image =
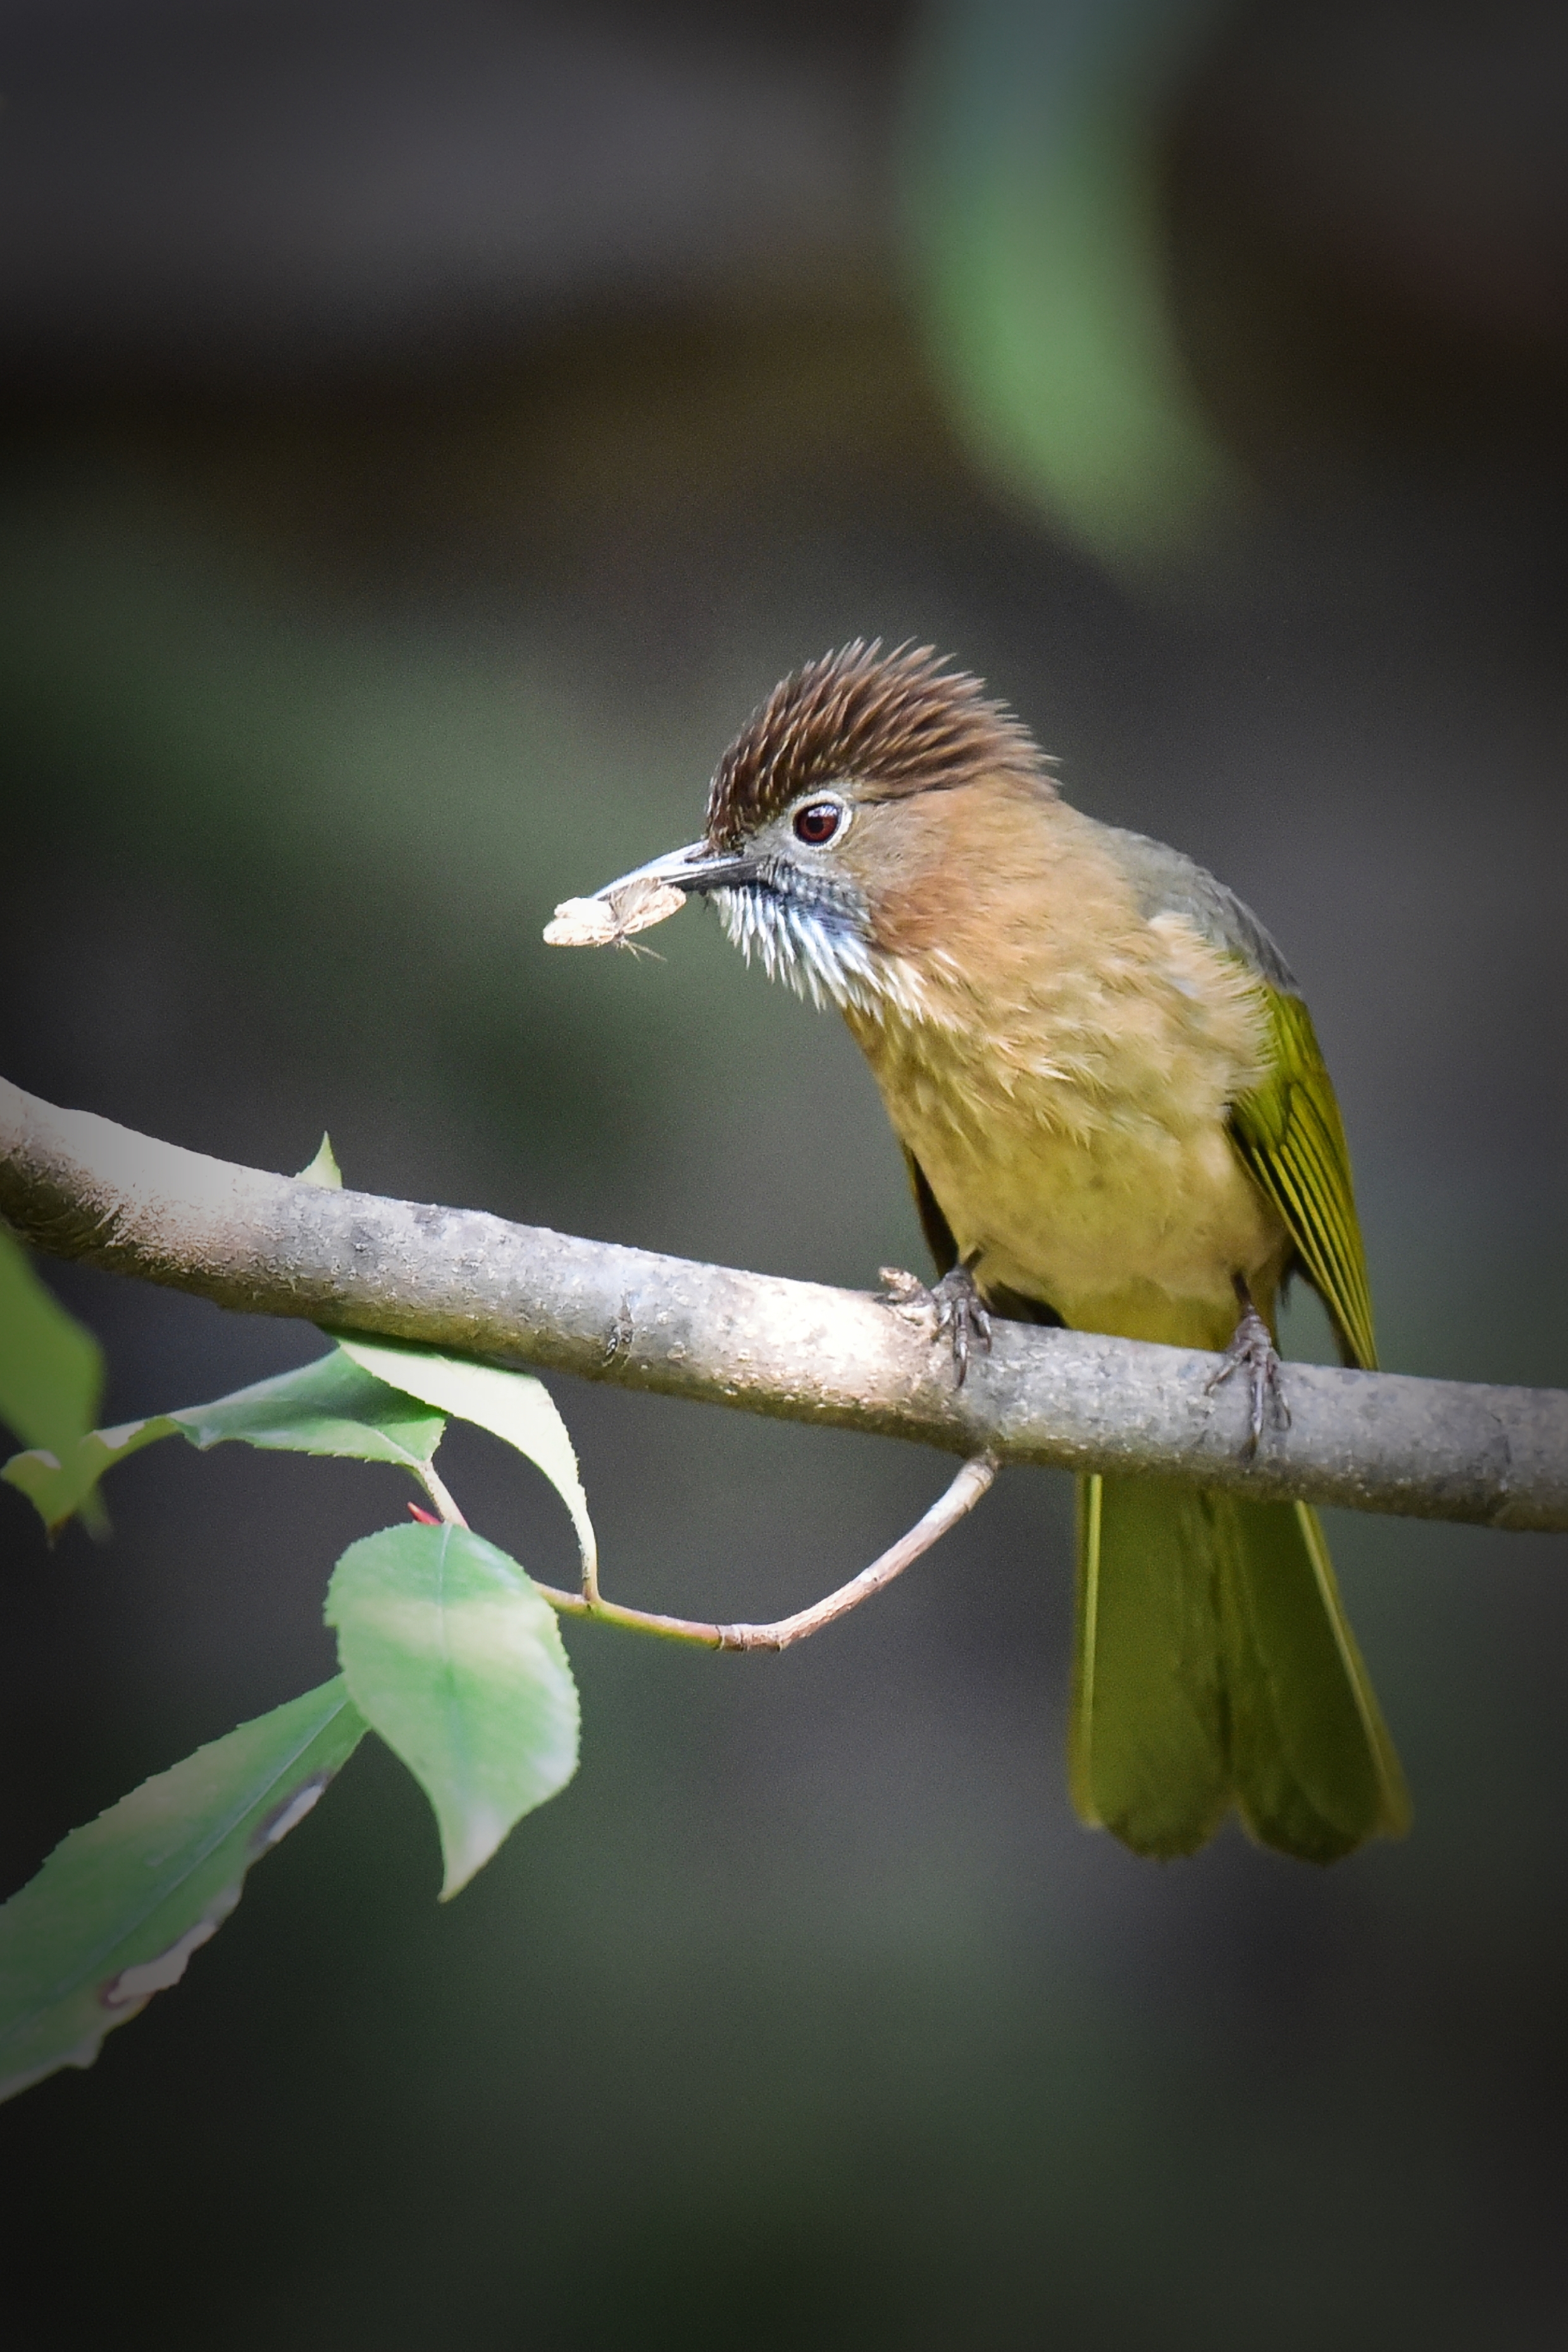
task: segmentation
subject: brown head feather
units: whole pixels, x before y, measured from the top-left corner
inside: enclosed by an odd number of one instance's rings
[[[877,798],[891,798],[1005,775],[1050,792],[1044,757],[1023,724],[973,676],[950,669],[931,647],[901,647],[884,656],[879,644],[858,641],[793,673],[775,687],[721,759],[710,787],[708,807],[709,839],[729,846],[814,788],[851,780]]]

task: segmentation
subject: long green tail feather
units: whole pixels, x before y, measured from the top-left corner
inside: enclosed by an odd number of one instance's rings
[[[1108,1828],[1139,1852],[1168,1856],[1193,1852],[1214,1832],[1230,1801],[1213,1550],[1194,1496],[1148,1481],[1079,1480],[1079,1554],[1077,1639],[1069,1753],[1071,1794],[1081,1819]]]
[[[1317,1516],[1306,1505],[1251,1502],[1149,1480],[1080,1479],[1078,1624],[1069,1748],[1072,1794],[1079,1814],[1142,1853],[1170,1857],[1203,1845],[1233,1801],[1250,1833],[1261,1843],[1318,1863],[1335,1860],[1374,1834],[1401,1835],[1409,1823],[1409,1804],[1397,1759],[1343,1612]]]

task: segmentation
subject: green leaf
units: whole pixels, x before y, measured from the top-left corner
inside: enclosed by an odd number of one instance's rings
[[[301,1821],[366,1729],[340,1677],[245,1725],[144,1782],[92,1822],[69,1833],[32,1880],[0,1908],[0,2097],[9,2096],[63,2065],[90,2066],[106,2033],[138,2014],[153,1993],[178,1982],[194,1950],[209,1938],[237,1902],[247,1868]]]
[[[237,1438],[258,1447],[394,1463],[417,1475],[431,1463],[445,1428],[444,1417],[388,1385],[336,1349],[329,1355],[207,1405],[182,1409],[169,1417],[199,1450]]]
[[[596,1541],[573,1444],[561,1414],[542,1383],[532,1376],[416,1345],[338,1334],[339,1347],[363,1369],[447,1414],[474,1423],[503,1439],[534,1463],[555,1487],[572,1517],[586,1574],[596,1570]]]
[[[577,1767],[579,1719],[577,1695],[552,1612],[519,1566],[489,1543],[465,1528],[408,1525],[383,1530],[351,1546],[336,1565],[325,1615],[337,1631],[340,1659],[353,1702],[420,1781],[437,1815],[445,1864],[442,1900],[450,1897],[485,1864],[521,1816],[560,1791]]]
[[[29,1496],[52,1534],[79,1507],[106,1471],[152,1442],[180,1433],[200,1450],[235,1439],[261,1448],[390,1462],[419,1475],[432,1460],[444,1431],[444,1417],[393,1389],[335,1349],[324,1358],[216,1401],[88,1434],[60,1456],[39,1448],[12,1457],[0,1475]]]
[[[58,1454],[70,1448],[93,1424],[103,1387],[102,1353],[95,1338],[61,1307],[36,1273],[26,1252],[13,1235],[0,1228],[0,1420],[27,1446],[49,1448]]]
[[[342,1189],[342,1175],[332,1149],[329,1134],[324,1131],[320,1145],[312,1160],[299,1172],[295,1181],[310,1184],[325,1189]]]
[[[26,1495],[38,1511],[51,1539],[76,1512],[90,1504],[99,1480],[107,1469],[154,1441],[177,1433],[179,1425],[172,1416],[163,1415],[90,1433],[60,1454],[36,1448],[13,1456],[0,1471],[0,1477]]]

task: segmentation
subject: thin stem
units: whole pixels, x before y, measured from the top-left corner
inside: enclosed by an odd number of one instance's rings
[[[720,1624],[638,1611],[600,1599],[590,1605],[582,1596],[540,1584],[538,1591],[561,1613],[585,1617],[661,1638],[715,1650],[757,1650],[782,1651],[845,1615],[896,1579],[973,1507],[993,1484],[999,1465],[995,1456],[984,1453],[964,1463],[941,1497],[910,1530],[856,1577],[811,1607],[784,1619],[766,1623]]]
[[[444,1523],[459,1528],[468,1529],[468,1524],[447,1487],[431,1465],[424,1465],[417,1474]]]

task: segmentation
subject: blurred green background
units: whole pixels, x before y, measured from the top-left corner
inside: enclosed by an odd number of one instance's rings
[[[9,0],[0,16],[1,1070],[26,1087],[219,1155],[292,1170],[329,1129],[350,1182],[710,1258],[861,1286],[921,1248],[871,1084],[840,1029],[748,973],[696,912],[659,934],[660,962],[545,950],[552,905],[695,833],[713,760],[778,674],[855,633],[933,640],[988,676],[1060,758],[1071,797],[1196,854],[1258,908],[1304,979],[1351,1127],[1387,1364],[1500,1381],[1563,1381],[1563,643],[1568,514],[1568,17],[1522,0],[984,0],[925,11],[898,0]],[[1568,1549],[1562,1540],[1340,1517],[1331,1533],[1416,1797],[1415,1834],[1319,1876],[1226,1836],[1195,1862],[1156,1868],[1073,1824],[1061,1766],[1071,1558],[1066,1482],[1022,1472],[879,1606],[786,1659],[710,1659],[573,1631],[587,1734],[581,1776],[447,1909],[423,1801],[372,1741],[173,1993],[103,2053],[4,2110],[6,2344],[596,2352],[659,2347],[1546,2347],[1568,2326]],[[111,1545],[44,1547],[19,1496],[0,1489],[5,1885],[137,1779],[331,1671],[320,1596],[336,1552],[404,1507],[394,1475],[351,1465],[155,1449],[122,1473]],[[561,1383],[617,1597],[733,1616],[784,1612],[858,1568],[931,1498],[947,1472],[916,1451]],[[50,1277],[109,1349],[111,1419],[216,1393],[311,1354],[311,1337],[68,1267]],[[542,1574],[569,1575],[570,1532],[542,1483],[459,1434],[448,1476],[477,1524]]]

